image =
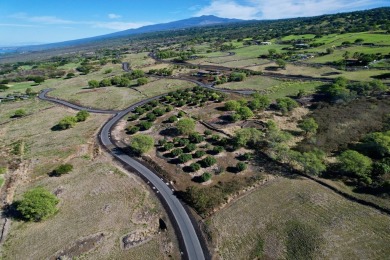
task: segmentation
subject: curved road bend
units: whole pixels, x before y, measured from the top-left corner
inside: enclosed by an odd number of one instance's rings
[[[99,139],[102,145],[117,159],[134,169],[148,180],[157,190],[165,201],[171,212],[176,222],[181,234],[185,247],[188,259],[193,260],[203,260],[205,257],[200,242],[193,225],[187,213],[177,197],[168,185],[154,173],[142,164],[121,151],[111,139],[111,130],[117,123],[122,118],[137,107],[143,105],[152,100],[160,98],[162,95],[150,98],[149,98],[135,104],[120,112],[110,112],[116,114],[105,123],[99,134]],[[108,111],[89,109],[75,105],[65,101],[47,97],[45,96],[51,89],[44,89],[39,95],[40,99],[53,102],[78,110],[86,110],[93,113],[110,113]]]
[[[68,102],[60,99],[47,97],[46,96],[47,93],[53,90],[54,89],[43,89],[39,94],[39,98],[43,100],[45,100],[59,104],[76,110],[85,110],[92,113],[107,114],[116,114],[121,111],[106,110],[102,110],[84,107],[74,104]]]

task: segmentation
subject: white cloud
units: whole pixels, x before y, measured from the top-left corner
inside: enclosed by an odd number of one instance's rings
[[[54,16],[30,16],[25,13],[16,13],[7,17],[27,22],[35,23],[37,25],[29,25],[29,27],[39,26],[43,24],[46,25],[50,24],[51,25],[71,25],[69,24],[86,25],[95,28],[103,28],[112,30],[116,31],[129,29],[138,28],[143,26],[153,24],[149,22],[124,22],[114,21],[110,22],[100,21],[74,21],[62,19]],[[21,27],[27,25],[17,24],[10,24],[0,24],[0,26],[17,26]],[[108,17],[112,19],[116,19],[122,17],[116,14],[109,14]],[[60,27],[68,29],[71,27]]]
[[[204,15],[214,15],[227,18],[252,19],[274,19],[313,16],[330,13],[342,12],[368,8],[376,4],[384,4],[385,0],[358,0],[354,1],[348,0],[279,0],[270,2],[263,0],[248,0],[244,1],[230,0],[226,1],[220,0],[212,0],[209,5],[202,8],[194,14],[197,16]]]
[[[4,23],[0,23],[0,27],[33,27],[37,28],[38,27],[43,27],[41,26],[36,25],[24,24],[16,24]]]
[[[122,17],[123,16],[119,15],[111,13],[112,14],[108,14],[108,17],[111,19],[118,19]]]
[[[38,23],[47,24],[73,24],[77,22],[61,19],[54,16],[29,16],[25,13],[17,13],[12,15],[8,16],[11,18],[12,18],[25,21]]]
[[[228,18],[251,19],[255,19],[257,16],[259,10],[254,6],[248,5],[242,5],[237,3],[234,1],[213,0],[211,4],[207,6],[200,9],[196,14],[196,16],[207,15],[215,15],[221,17]]]
[[[150,25],[152,23],[144,22],[137,23],[127,22],[90,22],[88,23],[92,25],[92,27],[103,28],[121,31],[119,30],[133,29],[141,27],[146,25]]]

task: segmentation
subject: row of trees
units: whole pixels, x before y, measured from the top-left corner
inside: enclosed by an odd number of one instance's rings
[[[123,87],[130,87],[132,84],[132,80],[137,79],[137,85],[144,85],[148,83],[148,79],[145,77],[145,73],[141,70],[134,70],[134,71],[124,74],[121,76],[116,76],[111,78],[107,78],[100,81],[94,80],[92,80],[88,81],[88,86],[91,88],[106,87],[114,85],[116,86]]]

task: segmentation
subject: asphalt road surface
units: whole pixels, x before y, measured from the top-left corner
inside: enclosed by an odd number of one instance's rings
[[[184,244],[186,257],[191,260],[203,260],[205,257],[197,234],[188,214],[179,200],[174,194],[174,192],[172,188],[155,174],[141,163],[123,152],[111,139],[111,130],[117,123],[122,118],[137,107],[145,104],[152,100],[160,98],[161,96],[146,99],[133,105],[122,111],[110,111],[85,108],[65,101],[46,97],[46,94],[52,89],[44,89],[39,95],[40,99],[53,102],[78,110],[86,110],[93,113],[115,114],[103,127],[100,132],[98,137],[100,142],[115,158],[128,165],[135,170],[149,181],[153,188],[164,200],[180,231]]]

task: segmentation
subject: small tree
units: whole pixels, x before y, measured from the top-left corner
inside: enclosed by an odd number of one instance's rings
[[[239,108],[238,113],[241,117],[243,119],[247,119],[253,117],[254,115],[250,108],[246,107],[248,106],[244,106]]]
[[[350,150],[348,150],[344,152],[338,157],[338,159],[340,163],[340,168],[343,172],[348,173],[363,180],[363,181],[367,183],[371,183],[370,172],[371,174],[372,164],[372,160],[368,157],[365,156],[361,154],[356,151]]]
[[[76,117],[71,116],[67,116],[60,120],[60,121],[57,126],[59,130],[65,130],[74,127],[77,121]]]
[[[134,152],[138,154],[142,154],[147,152],[153,148],[154,144],[154,139],[151,137],[146,135],[138,134],[136,135],[134,135],[130,143],[130,147],[132,150]]]
[[[48,191],[41,187],[39,187],[26,192],[23,196],[23,200],[17,202],[17,210],[22,214],[23,218],[29,221],[39,221],[43,220],[56,213],[57,211],[56,205],[57,205],[59,201],[56,196],[52,194]]]
[[[91,88],[95,88],[99,87],[99,81],[95,80],[92,80],[88,81],[88,86]]]
[[[189,118],[184,118],[177,122],[176,126],[178,130],[181,134],[189,134],[195,130],[195,121],[193,119]]]
[[[83,110],[79,111],[76,115],[76,118],[77,122],[81,122],[86,120],[90,115],[90,113],[89,112],[85,110]]]
[[[62,164],[52,171],[51,175],[54,176],[60,176],[64,174],[67,174],[73,170],[73,165],[69,164]]]
[[[298,125],[298,127],[302,129],[305,133],[306,135],[310,134],[314,134],[316,133],[318,128],[318,124],[316,122],[313,118],[308,118],[306,119],[305,119],[301,122]]]
[[[168,118],[168,122],[173,123],[177,121],[179,119],[175,116],[172,116]]]
[[[229,100],[231,101],[227,101],[224,106],[225,110],[230,111],[238,111],[238,110],[241,106],[238,102],[234,100]]]

